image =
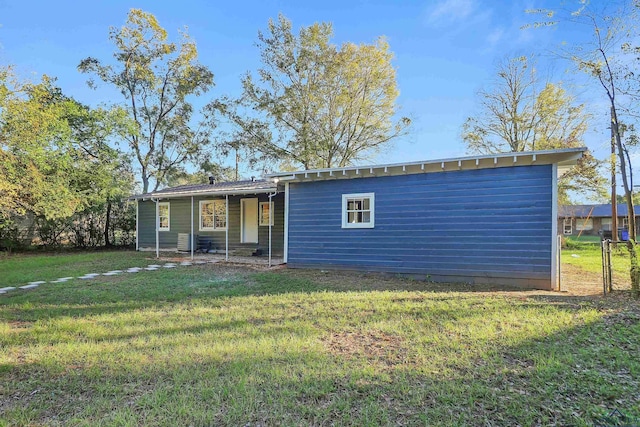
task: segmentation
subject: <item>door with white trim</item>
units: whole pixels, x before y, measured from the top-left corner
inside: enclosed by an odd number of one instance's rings
[[[258,243],[258,198],[247,198],[240,200],[241,206],[241,243]]]

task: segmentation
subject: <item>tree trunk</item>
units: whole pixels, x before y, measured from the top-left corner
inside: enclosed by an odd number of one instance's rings
[[[617,111],[614,105],[612,105],[612,128],[614,132],[618,155],[620,162],[620,171],[625,192],[625,197],[627,205],[628,231],[628,237],[627,246],[630,257],[630,276],[632,292],[635,297],[640,297],[640,266],[638,263],[638,259],[636,247],[636,227],[632,188],[629,182],[624,151],[619,130],[619,125],[617,117]]]
[[[112,246],[110,239],[109,233],[110,229],[110,216],[112,207],[111,202],[107,202],[106,212],[106,216],[104,230],[104,235],[105,247],[109,247]]]

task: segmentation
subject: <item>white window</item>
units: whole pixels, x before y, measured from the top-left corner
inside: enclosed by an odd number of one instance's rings
[[[274,202],[259,202],[259,226],[273,226],[273,218],[274,217],[270,216],[273,210],[274,206]]]
[[[627,229],[628,229],[628,217],[624,216],[626,217],[622,217],[622,220],[620,222],[620,227]]]
[[[593,220],[591,219],[577,218],[576,221],[576,230],[579,231],[585,231],[592,230],[593,228]]]
[[[572,229],[572,219],[570,218],[564,218],[563,223],[563,232],[565,235],[569,235],[572,234],[573,230]]]
[[[158,226],[159,224],[158,231],[170,231],[170,202],[164,202],[162,203],[158,203],[158,221],[159,219]]]
[[[356,194],[342,194],[342,228],[374,228],[374,223],[375,201],[374,193],[360,193]]]
[[[226,210],[226,201],[222,199],[217,200],[205,200],[199,202],[199,230],[202,231],[225,230],[227,225]]]
[[[602,218],[601,221],[601,226],[602,230],[607,231],[611,231],[612,229],[612,218]]]

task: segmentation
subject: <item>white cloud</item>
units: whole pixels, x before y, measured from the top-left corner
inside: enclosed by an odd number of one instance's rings
[[[440,26],[438,25],[448,24],[464,20],[472,16],[476,10],[476,5],[474,0],[442,0],[429,10],[427,17],[427,23],[430,25]]]

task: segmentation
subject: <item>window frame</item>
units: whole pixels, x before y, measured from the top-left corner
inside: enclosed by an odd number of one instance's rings
[[[258,210],[259,216],[259,226],[273,226],[274,224],[274,203],[273,201],[269,202],[268,201],[264,202],[259,202]],[[264,205],[268,205],[270,214],[269,219],[267,222],[263,221],[263,207]]]
[[[569,235],[573,234],[573,222],[572,218],[564,218],[563,221],[563,234],[565,235]],[[567,233],[567,228],[570,231],[568,232]]]
[[[205,200],[199,200],[198,219],[198,231],[223,231],[227,230],[228,224],[228,220],[227,216],[228,208],[226,204],[226,199],[209,199]],[[213,227],[203,227],[202,220],[203,216],[202,211],[203,204],[207,204],[208,203],[214,203],[213,214]],[[225,227],[216,227],[216,219],[215,204],[220,203],[224,205],[225,209]]]
[[[342,194],[342,229],[348,229],[375,228],[375,193],[370,192],[368,193],[358,193]],[[369,222],[348,223],[348,204],[349,200],[358,199],[369,199],[369,210],[359,209],[354,212],[369,212]]]
[[[576,218],[576,225],[575,230],[578,231],[592,231],[594,228],[594,223],[593,218]]]
[[[171,208],[170,207],[170,202],[158,202],[158,210],[157,221],[158,231],[170,231],[170,216],[171,218],[170,212]],[[167,206],[167,225],[166,227],[162,227],[160,217],[161,219],[160,211],[163,206]]]

